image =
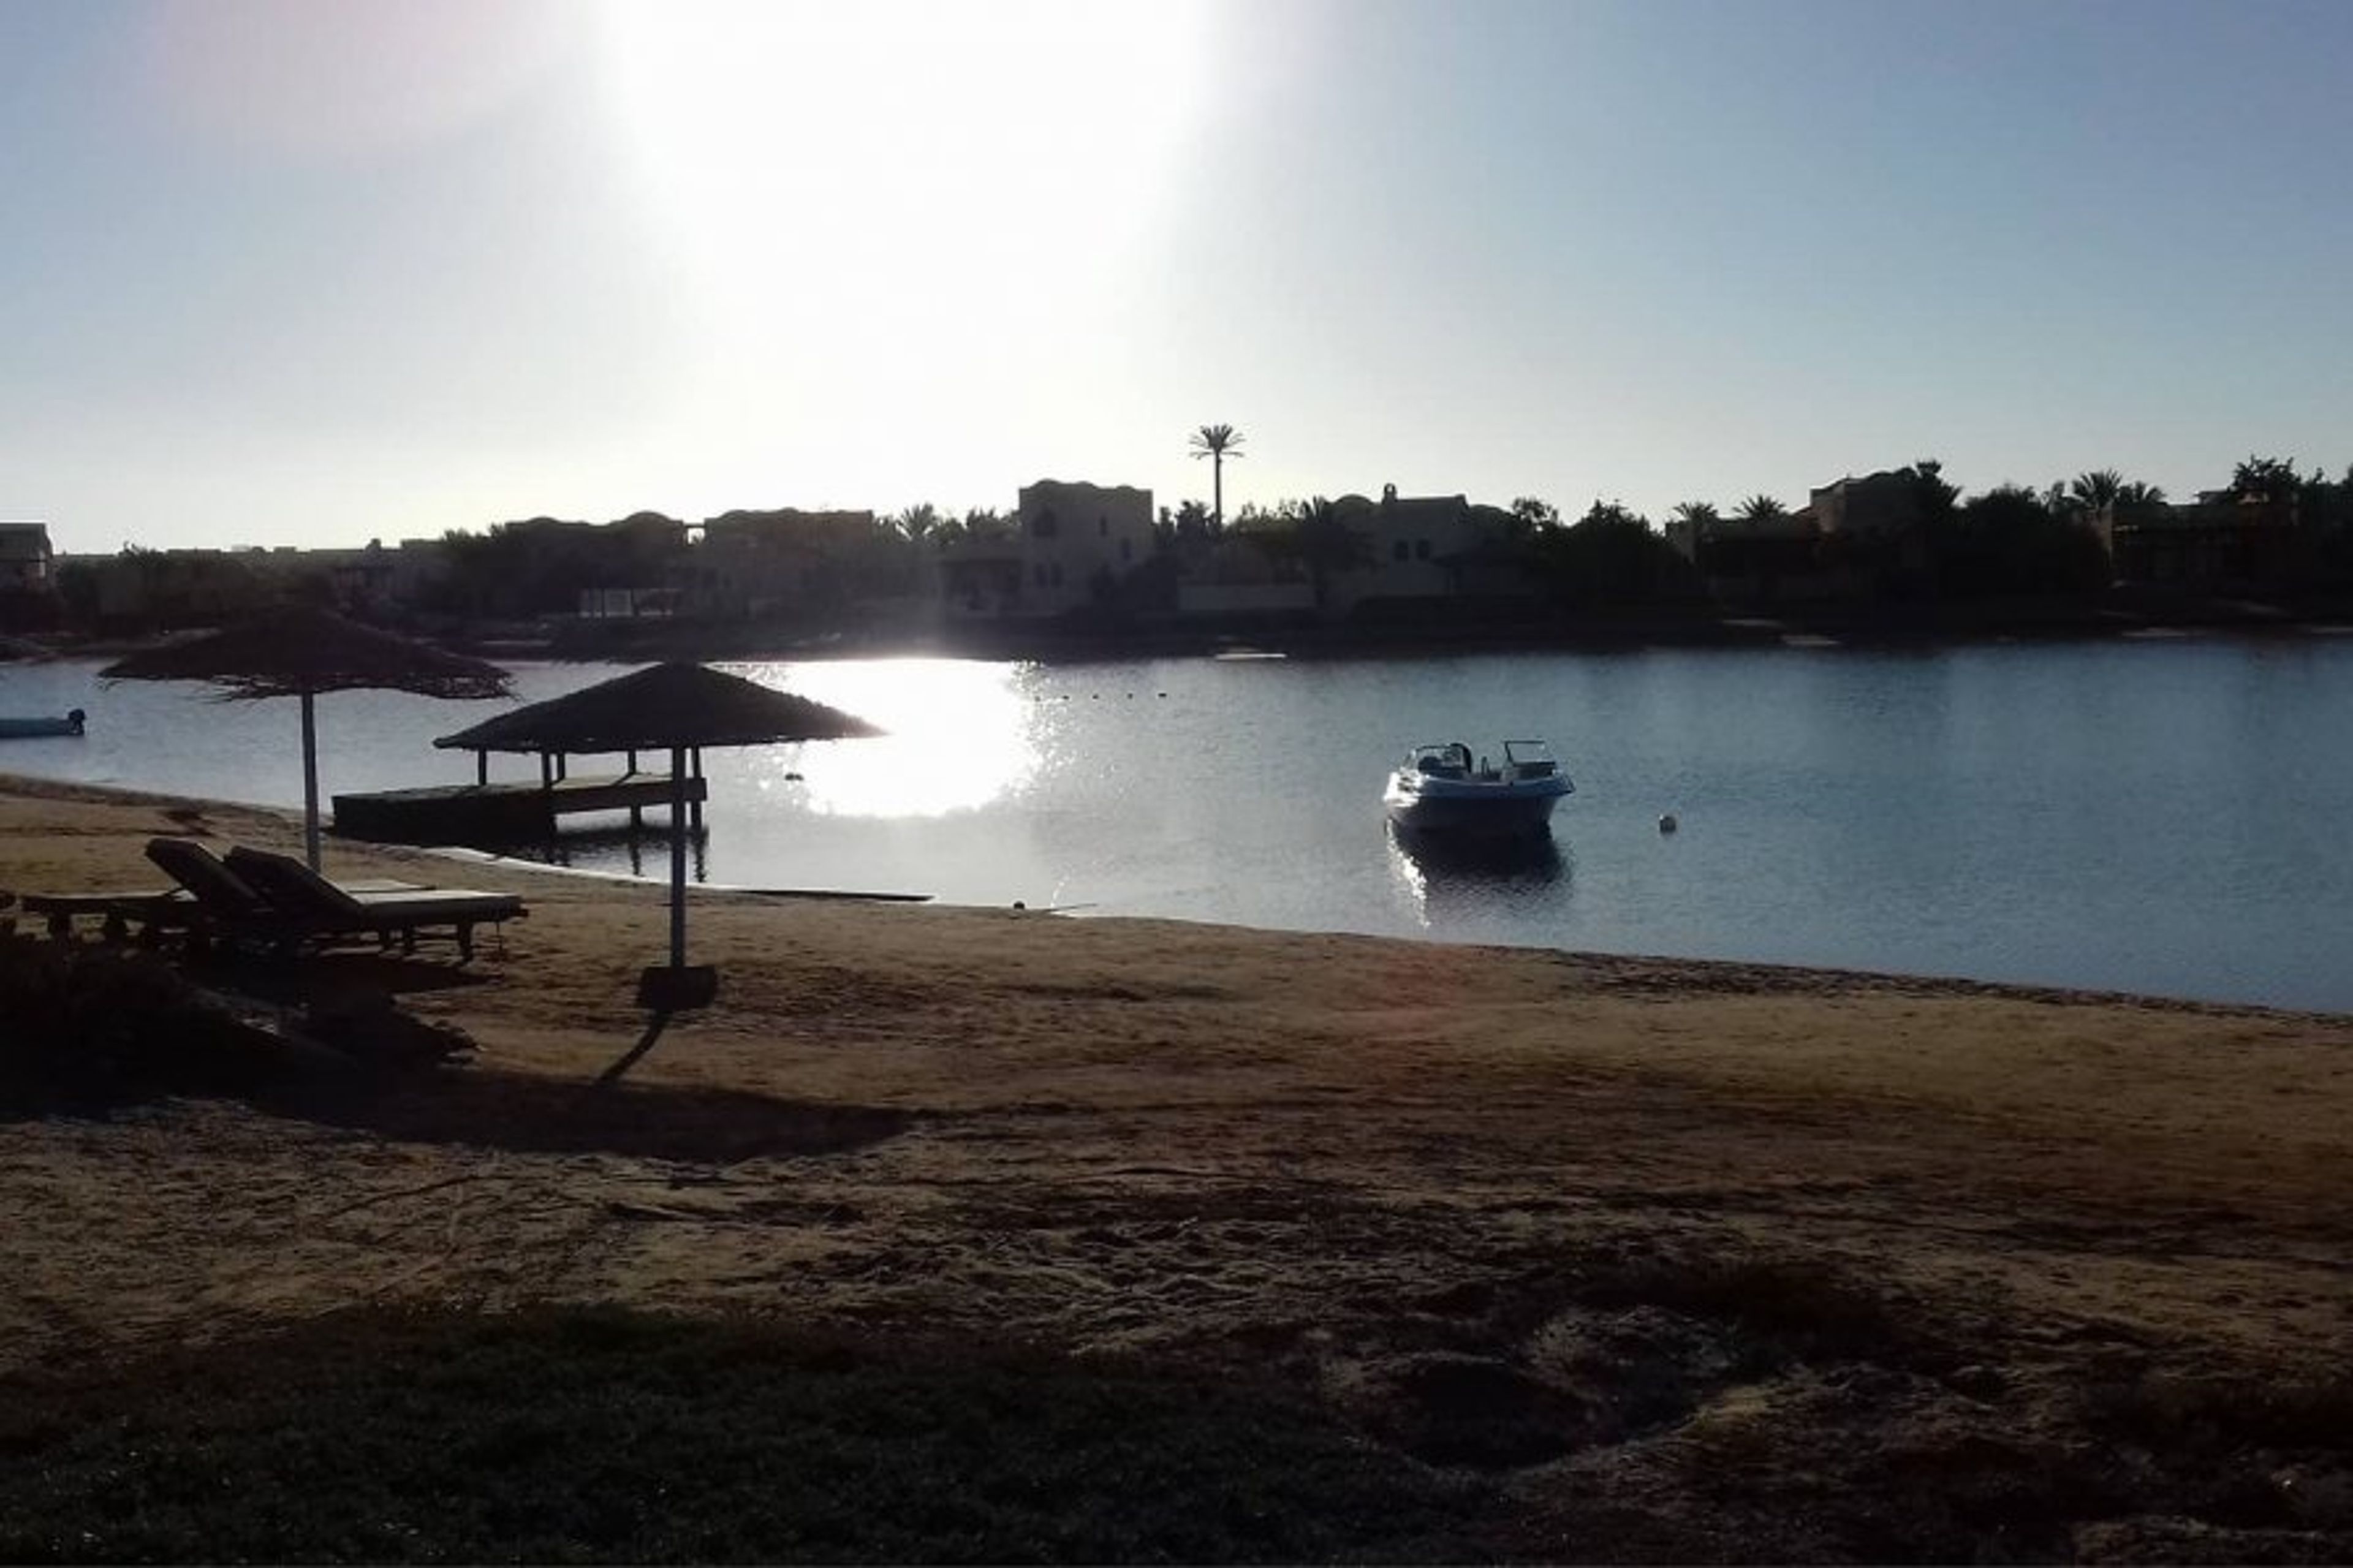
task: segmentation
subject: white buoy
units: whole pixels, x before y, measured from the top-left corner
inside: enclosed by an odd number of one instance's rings
[[[1677,831],[1678,824],[1676,817],[1672,813],[1663,814],[1659,817],[1657,825],[1659,832],[1662,834],[1672,834]]]

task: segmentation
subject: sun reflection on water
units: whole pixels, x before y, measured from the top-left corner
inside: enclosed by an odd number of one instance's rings
[[[753,663],[735,668],[744,677],[843,709],[882,728],[883,737],[850,742],[768,748],[746,753],[749,774],[759,789],[800,803],[814,814],[848,817],[925,817],[976,809],[1019,790],[1038,773],[1043,756],[1025,689],[1029,668],[1020,665],[951,659],[909,658],[806,664]]]
[[[1572,873],[1571,863],[1551,833],[1498,841],[1457,843],[1408,835],[1392,826],[1388,830],[1389,867],[1415,921],[1424,930],[1436,932],[1521,906],[1531,906],[1564,893]]]

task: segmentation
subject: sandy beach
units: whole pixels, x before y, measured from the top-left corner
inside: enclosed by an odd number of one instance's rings
[[[2353,1019],[1760,966],[1454,947],[1018,911],[694,895],[689,946],[723,974],[717,1005],[677,1021],[616,1089],[593,1080],[638,1039],[637,971],[663,952],[667,909],[658,889],[329,841],[329,872],[512,889],[531,905],[470,963],[358,955],[311,964],[303,985],[377,988],[477,1042],[470,1062],[363,1095],[185,1100],[0,1124],[0,1371],[126,1357],[265,1330],[357,1303],[607,1302],[691,1313],[750,1312],[855,1332],[902,1324],[1090,1354],[1279,1369],[1373,1444],[1494,1482],[1498,1553],[1609,1558],[1873,1555],[1873,1498],[1905,1486],[2018,1519],[2022,1555],[2321,1562],[2353,1557],[2353,1432],[2318,1439],[2290,1414],[2345,1390],[2353,1313]],[[141,847],[157,833],[294,849],[300,829],[279,814],[0,778],[0,888],[22,892],[157,887]]]

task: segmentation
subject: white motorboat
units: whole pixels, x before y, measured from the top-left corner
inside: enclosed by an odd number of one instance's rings
[[[1543,741],[1504,742],[1502,759],[1476,756],[1461,742],[1416,745],[1391,775],[1383,797],[1388,818],[1401,830],[1416,834],[1471,837],[1531,836],[1548,832],[1550,816],[1558,799],[1573,792],[1574,785]]]

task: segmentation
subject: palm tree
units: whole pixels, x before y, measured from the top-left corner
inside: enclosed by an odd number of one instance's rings
[[[1678,521],[1694,524],[1704,524],[1717,521],[1721,519],[1718,510],[1713,503],[1704,501],[1686,501],[1676,505],[1672,510]]]
[[[1197,458],[1207,457],[1213,460],[1213,531],[1222,533],[1222,463],[1229,454],[1237,458],[1242,455],[1239,450],[1245,438],[1229,425],[1220,423],[1200,426],[1191,437],[1191,455]]]
[[[2081,473],[2067,487],[2067,498],[2084,511],[2095,514],[2118,501],[2126,481],[2119,470],[2110,468]]]
[[[1788,516],[1787,507],[1776,498],[1760,492],[1745,499],[1737,507],[1736,515],[1743,520],[1757,521]]]
[[[909,543],[921,544],[940,533],[947,520],[942,517],[935,505],[926,502],[910,506],[889,520],[891,524]]]

